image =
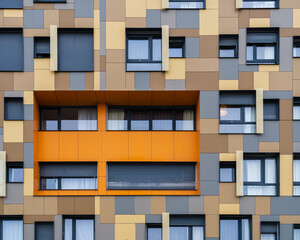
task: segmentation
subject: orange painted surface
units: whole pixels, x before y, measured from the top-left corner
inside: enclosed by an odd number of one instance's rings
[[[199,130],[191,132],[187,131],[121,131],[106,131],[106,105],[101,102],[98,106],[98,131],[36,131],[34,139],[34,175],[35,187],[34,191],[35,195],[200,195],[200,169],[199,165],[200,157],[200,136]],[[156,161],[197,162],[197,190],[106,190],[106,162],[110,161]],[[39,190],[39,171],[38,162],[43,161],[98,161],[98,190],[80,190],[76,191],[64,190]],[[124,93],[120,95],[116,94],[118,98],[128,98],[129,102],[140,100],[145,105],[150,104],[148,95],[142,99],[142,95],[135,95]],[[70,102],[74,97],[74,95],[66,96],[59,94],[58,99]],[[173,102],[176,98],[176,93],[172,94]],[[105,98],[111,98],[110,102],[114,96],[110,95]],[[198,115],[199,107],[198,105],[196,114]],[[160,95],[160,92],[155,95]]]

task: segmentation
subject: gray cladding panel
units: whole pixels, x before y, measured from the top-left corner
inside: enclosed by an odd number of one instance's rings
[[[246,29],[239,29],[239,64],[241,64],[245,65],[246,63]]]
[[[160,28],[161,26],[161,10],[154,10],[150,9],[152,10],[147,10],[146,17],[146,25],[147,27],[156,28]]]
[[[186,37],[188,38],[185,38],[186,56],[185,54],[186,58],[199,58],[199,38],[192,38]]]
[[[200,94],[200,118],[205,119],[218,119],[219,117],[219,92],[215,91],[201,91]]]
[[[93,17],[94,7],[94,0],[75,0],[75,18],[91,18]]]
[[[63,226],[63,222],[62,215],[55,215],[54,218],[54,234],[55,238],[53,239],[58,240],[62,240],[63,231],[62,226]]]
[[[178,80],[165,80],[165,84],[166,90],[185,90],[185,80],[180,80],[176,79]]]
[[[247,134],[249,135],[244,135],[244,152],[259,152],[259,148],[258,135],[254,134]]]
[[[146,225],[144,224],[136,224],[135,227],[135,239],[142,240],[146,240]]]
[[[136,204],[135,197],[121,196],[116,196],[115,199],[115,214],[135,214],[135,208]]]
[[[70,89],[73,90],[85,90],[85,73],[83,72],[75,72],[77,73],[71,72],[70,75]]]
[[[33,143],[24,143],[23,150],[24,166],[24,168],[33,168],[33,147],[34,149]]]
[[[289,28],[293,28],[293,10],[292,8],[290,9],[278,9],[270,10],[270,26],[272,27]]]
[[[299,135],[300,131],[300,121],[293,121],[293,141],[296,142],[300,142],[300,133]]]
[[[201,193],[199,194],[206,196],[204,195],[209,196],[218,196],[219,194],[219,181],[204,181],[206,180],[200,182],[201,186],[200,190],[201,188]]]
[[[219,62],[219,79],[222,80],[237,80],[239,77],[239,73],[238,75],[239,68],[238,59],[220,59]]]
[[[35,239],[40,240],[40,238],[35,238],[35,234],[34,229],[35,231],[34,224],[24,224],[24,240],[31,240]],[[45,240],[47,240],[46,238]]]
[[[176,11],[174,10],[162,10],[161,13],[161,24],[164,25],[169,25],[169,28],[175,28],[176,26]]]
[[[280,224],[280,239],[292,240],[293,238],[293,224]]]
[[[255,198],[253,197],[241,197],[240,200],[240,214],[255,214]]]
[[[189,200],[187,196],[167,196],[166,199],[166,211],[170,213],[171,214],[185,214],[189,212]]]
[[[293,99],[293,92],[291,91],[264,91],[263,98],[266,99]]]
[[[24,71],[27,72],[33,72],[34,70],[34,38],[26,38],[28,37],[24,38]]]
[[[204,200],[203,196],[189,196],[189,214],[204,214]]]
[[[259,135],[259,141],[262,142],[279,142],[279,121],[264,121],[264,133],[261,135]]]
[[[179,10],[181,11],[176,11],[176,28],[183,29],[198,29],[199,27],[199,10]]]
[[[138,90],[150,90],[150,73],[148,72],[136,72],[134,73],[135,75],[135,89]]]
[[[280,71],[293,71],[293,38],[291,37],[280,37]]]
[[[151,212],[151,198],[148,196],[138,196],[136,197],[135,212],[137,214],[150,214]]]
[[[42,10],[24,10],[23,15],[24,21],[23,25],[25,29],[43,29],[44,27],[44,11]]]
[[[204,180],[208,180],[219,181],[219,154],[217,154],[201,153],[200,156],[200,181]]]
[[[4,204],[22,204],[24,203],[23,198],[23,183],[7,183],[6,186],[7,195],[4,199]]]
[[[297,197],[286,197],[282,196],[280,197],[272,197],[270,198],[271,202],[271,214],[278,215],[300,215],[300,209],[299,198]]]
[[[113,239],[111,240],[115,239],[115,225],[113,224],[100,224],[100,238],[96,238],[102,240],[108,240]]]

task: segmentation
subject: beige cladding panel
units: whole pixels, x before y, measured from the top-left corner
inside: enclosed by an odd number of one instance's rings
[[[243,151],[236,151],[236,196],[243,196]]]

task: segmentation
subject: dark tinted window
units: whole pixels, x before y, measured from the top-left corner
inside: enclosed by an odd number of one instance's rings
[[[222,58],[237,58],[238,56],[238,35],[220,35],[219,40],[219,57]]]
[[[54,223],[52,222],[35,222],[35,240],[54,240]]]
[[[236,163],[228,162],[221,162],[220,165],[220,182],[235,182],[236,169],[235,164]]]
[[[172,58],[181,58],[185,57],[184,50],[185,52],[185,38],[181,37],[172,37],[174,38],[170,38],[169,43],[169,57]]]
[[[7,162],[7,182],[12,183],[22,183],[23,181],[23,163],[13,163],[9,162],[8,164]]]
[[[279,120],[279,100],[264,100],[264,120]]]
[[[50,38],[48,37],[35,37],[34,40],[34,57],[37,58],[50,58]]]
[[[24,119],[23,112],[23,98],[5,98],[4,115],[4,119],[7,120],[22,120]]]
[[[1,0],[0,3],[0,9],[4,8],[11,9],[19,9],[23,8],[23,0]]]

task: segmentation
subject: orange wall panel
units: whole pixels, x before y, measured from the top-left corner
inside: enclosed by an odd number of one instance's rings
[[[174,159],[174,136],[173,132],[152,132],[152,150],[151,148],[152,154],[152,160],[155,161],[173,161]]]
[[[128,161],[128,151],[129,153],[128,144],[128,132],[117,132],[109,131],[107,132],[103,132],[102,135],[102,141],[101,139],[102,145],[102,153],[103,158],[102,161]]]
[[[60,132],[59,135],[59,160],[64,161],[73,160],[71,161],[77,160],[79,159],[78,154],[79,150],[78,152],[78,135],[79,133],[75,131],[73,132]]]
[[[38,133],[38,156],[38,160],[42,161],[53,160],[58,160],[59,158],[59,133],[57,132],[43,131],[39,132]]]
[[[199,150],[200,146],[199,137],[199,133],[197,132],[174,132],[174,160],[177,161],[186,161],[184,160],[192,161],[196,161],[198,160],[200,155]]]
[[[130,133],[129,131],[129,160],[132,161],[139,161],[139,160],[143,161],[147,161],[151,160],[151,132],[135,132],[131,131]]]
[[[80,132],[78,133],[79,145],[78,152],[79,150],[79,158],[77,158],[81,161],[97,161],[100,159],[101,151],[101,135],[100,133],[95,131],[96,132]]]

